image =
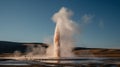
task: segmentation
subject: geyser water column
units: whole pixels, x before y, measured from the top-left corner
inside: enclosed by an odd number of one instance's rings
[[[73,44],[74,39],[73,35],[75,34],[78,29],[77,30],[76,23],[72,20],[71,19],[72,14],[73,15],[72,11],[67,9],[68,8],[62,7],[59,11],[54,14],[52,18],[55,23],[56,23],[56,27],[55,30],[53,44],[54,42],[54,52],[53,50],[54,54],[54,57],[58,59],[60,59],[61,56],[62,58],[65,57],[74,57],[74,54],[72,52],[73,47],[74,43]],[[58,63],[61,61],[57,60]]]
[[[60,33],[59,28],[57,23],[56,26],[54,36],[54,57],[58,59],[60,58]]]

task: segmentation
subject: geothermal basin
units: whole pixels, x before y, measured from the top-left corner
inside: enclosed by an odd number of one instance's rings
[[[72,13],[73,12],[64,7],[62,7],[58,12],[54,14],[52,20],[53,18],[53,20],[56,24],[53,40],[53,45],[47,48],[49,49],[46,49],[46,54],[44,55],[39,55],[39,54],[35,56],[34,54],[32,55],[27,54],[19,57],[0,57],[0,67],[18,67],[16,66],[21,67],[62,67],[66,66],[71,67],[120,67],[120,58],[114,58],[100,57],[96,57],[91,53],[88,51],[85,53],[85,51],[82,55],[84,56],[82,57],[77,57],[77,56],[73,54],[72,50],[74,47],[74,43],[75,45],[74,41],[75,41],[74,37],[79,31],[80,30],[76,28],[78,28],[76,23],[72,20],[71,19]],[[89,56],[84,55],[84,54],[88,53],[87,55]]]

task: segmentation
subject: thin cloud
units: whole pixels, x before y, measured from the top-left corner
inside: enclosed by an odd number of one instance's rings
[[[104,22],[101,20],[99,23],[99,26],[102,30],[104,27]]]
[[[81,19],[83,21],[81,22],[87,24],[91,22],[94,17],[94,15],[84,14]]]

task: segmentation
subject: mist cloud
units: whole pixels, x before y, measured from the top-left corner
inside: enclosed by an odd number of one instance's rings
[[[82,23],[88,24],[89,23],[93,20],[94,16],[95,15],[85,14],[84,14],[81,19],[82,21]]]

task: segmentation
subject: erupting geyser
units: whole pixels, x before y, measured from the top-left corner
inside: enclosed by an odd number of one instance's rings
[[[61,57],[60,56],[60,33],[59,28],[56,23],[56,26],[54,36],[54,57],[58,59]],[[61,62],[58,60],[57,63]]]
[[[58,25],[56,23],[56,26],[54,36],[54,57],[59,58],[60,56],[60,33]]]
[[[54,43],[53,41],[54,47],[54,57],[58,59],[60,59],[62,57],[74,57],[74,53],[73,55],[72,50],[74,42],[73,34],[79,31],[78,30],[76,27],[77,27],[75,23],[71,19],[72,13],[73,15],[72,11],[71,11],[64,7],[62,7],[58,12],[54,14],[52,20],[53,18],[53,20],[56,24],[56,26],[54,36],[54,41],[53,39]],[[56,61],[59,62],[59,61],[60,60]]]

